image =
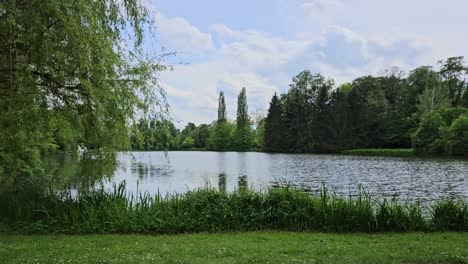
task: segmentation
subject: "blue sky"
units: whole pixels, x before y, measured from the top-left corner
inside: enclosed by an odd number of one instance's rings
[[[273,92],[285,92],[294,74],[306,69],[334,78],[337,84],[345,82],[366,74],[380,74],[386,67],[397,66],[407,72],[418,65],[436,65],[438,60],[451,56],[468,56],[468,1],[464,0],[297,0],[239,0],[235,1],[209,0],[147,0],[146,4],[155,17],[156,39],[145,44],[145,48],[157,50],[162,46],[168,51],[178,52],[176,56],[166,61],[175,67],[172,71],[163,72],[160,77],[161,84],[167,93],[173,116],[178,127],[183,127],[187,122],[208,123],[217,118],[217,99],[219,91],[223,90],[227,94],[228,117],[235,118],[236,96],[242,87],[246,86],[250,112],[265,111]]]

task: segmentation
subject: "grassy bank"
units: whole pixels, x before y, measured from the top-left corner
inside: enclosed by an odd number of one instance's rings
[[[362,192],[353,197],[343,199],[333,195],[325,189],[315,196],[290,188],[280,188],[259,192],[244,190],[231,193],[220,192],[213,189],[204,189],[192,191],[184,194],[167,197],[143,195],[136,198],[127,196],[123,184],[110,193],[100,190],[89,192],[81,192],[76,195],[65,192],[60,193],[25,191],[14,194],[0,193],[0,200],[0,230],[23,233],[155,233],[161,234],[234,231],[269,230],[344,232],[397,232],[420,231],[468,231],[468,205],[462,201],[442,200],[435,204],[424,214],[421,205],[401,203],[395,200],[378,200]]]
[[[348,155],[352,155],[373,156],[404,156],[414,156],[414,149],[353,149],[349,150],[346,150],[342,152],[343,154]]]
[[[434,233],[426,234],[418,233],[396,234],[338,234],[271,232],[250,232],[233,234],[204,234],[157,236],[127,235],[48,236],[0,236],[0,263],[166,263],[426,263],[468,263],[468,233]]]

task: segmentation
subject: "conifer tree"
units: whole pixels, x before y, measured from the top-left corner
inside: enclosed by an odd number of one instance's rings
[[[265,120],[265,129],[264,146],[266,151],[273,152],[281,152],[283,145],[282,141],[283,137],[283,128],[282,130],[283,123],[282,110],[281,103],[276,93],[275,93],[272,98],[269,109],[268,110],[268,114]]]

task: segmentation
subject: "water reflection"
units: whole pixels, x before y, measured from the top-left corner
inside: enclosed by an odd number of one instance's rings
[[[75,160],[71,157],[58,155],[46,159],[48,174],[61,181],[58,187],[70,186],[84,188],[102,183],[107,189],[125,180],[128,191],[136,192],[137,188],[143,192],[167,194],[175,192],[179,193],[208,185],[217,186],[220,191],[244,190],[250,187],[258,189],[265,188],[278,181],[315,192],[324,184],[331,188],[340,196],[347,196],[357,192],[360,186],[379,195],[391,196],[396,195],[403,199],[430,201],[441,197],[456,196],[468,199],[468,160],[373,157],[355,157],[336,155],[322,155],[247,153],[183,152],[122,152],[112,158],[86,159]]]
[[[218,180],[218,190],[221,192],[226,192],[226,174],[222,173],[220,175],[219,173]]]
[[[247,175],[243,175],[243,176],[238,177],[238,190],[241,191],[245,191],[249,188],[248,187]]]
[[[78,189],[88,189],[94,186],[105,178],[110,179],[114,174],[117,168],[118,163],[116,153],[90,153],[88,154],[79,156],[70,154],[50,154],[43,157],[43,162],[46,173],[46,179],[51,182],[52,186],[57,189],[69,188]]]

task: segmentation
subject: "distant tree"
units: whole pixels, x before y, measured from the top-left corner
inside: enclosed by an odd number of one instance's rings
[[[238,96],[237,109],[237,118],[236,120],[237,128],[243,128],[249,126],[250,126],[251,123],[250,118],[248,114],[248,108],[246,92],[246,88],[244,87],[243,87],[240,92]]]
[[[225,101],[224,92],[221,91],[219,95],[218,106],[218,122],[226,122],[227,120],[226,116],[227,116],[226,110],[226,106]]]
[[[352,133],[352,127],[350,121],[350,108],[348,100],[348,97],[352,89],[352,85],[349,83],[345,83],[332,92],[331,97],[331,105],[332,105],[329,122],[330,126],[329,135],[328,134],[329,139],[334,145],[334,150],[339,151],[346,149],[353,148],[356,144],[355,139]]]
[[[334,85],[334,81],[330,79],[327,79],[320,75],[316,75],[315,78],[314,85],[317,92],[315,98],[311,98],[312,106],[312,116],[310,132],[311,136],[310,137],[314,152],[331,152],[336,151],[336,147],[335,142],[332,141],[330,135],[332,133],[331,114],[333,105],[332,104],[331,92]]]
[[[232,141],[233,133],[235,129],[234,125],[232,123],[225,121],[227,122],[215,122],[212,129],[211,129],[209,137],[207,143],[207,149],[217,151],[226,151],[232,149]]]
[[[248,114],[248,106],[247,101],[246,90],[244,86],[240,92],[238,96],[237,109],[236,129],[233,140],[233,149],[240,151],[244,151],[248,150],[254,146],[254,136],[253,131],[251,127],[251,123],[250,118]]]
[[[194,145],[194,139],[192,137],[188,136],[184,139],[184,140],[182,144],[182,148],[192,148]]]
[[[441,152],[440,148],[435,147],[434,143],[440,136],[440,128],[443,124],[443,120],[441,116],[438,112],[434,111],[425,114],[422,119],[417,130],[413,135],[412,142],[413,142],[413,146],[418,153],[427,154],[432,153]]]
[[[423,115],[429,112],[442,108],[450,106],[450,100],[449,100],[446,87],[440,82],[438,85],[426,88],[418,97],[419,100],[418,107],[419,112]]]
[[[441,129],[441,140],[444,147],[445,153],[449,155],[468,155],[468,111],[461,114],[447,127]]]
[[[348,96],[350,124],[353,130],[352,134],[356,143],[356,147],[375,147],[377,148],[385,146],[384,133],[384,123],[386,112],[388,107],[384,92],[381,86],[378,78],[370,76],[366,76],[355,79],[352,83],[352,89]]]
[[[284,136],[284,151],[289,152],[308,152],[312,150],[310,135],[311,122],[312,118],[312,106],[311,101],[315,96],[316,92],[314,85],[313,87],[314,77],[310,72],[306,70],[295,76],[285,99],[286,99],[284,110],[284,127],[285,131]]]
[[[152,118],[154,119],[142,119],[136,124],[132,126],[130,135],[131,147],[134,150],[169,150],[177,148],[177,139],[179,136],[179,131],[175,127],[171,121],[165,120],[159,120]]]
[[[455,107],[459,106],[463,106],[468,107],[468,102],[464,101],[468,96],[465,94],[468,93],[468,65],[465,63],[463,55],[459,57],[451,57],[441,61],[438,63],[441,65],[440,74],[448,88],[449,97],[451,102],[451,106]]]
[[[264,136],[264,149],[269,152],[279,152],[283,151],[284,128],[283,125],[283,113],[281,103],[276,93],[275,93],[272,98],[268,112],[267,116],[264,122],[265,129]]]
[[[437,154],[460,155],[464,155],[468,153],[468,149],[466,148],[468,145],[468,109],[464,108],[443,108],[436,111],[432,111],[425,114],[422,119],[417,130],[413,135],[413,146],[419,154]]]
[[[265,119],[258,121],[258,124],[255,131],[255,137],[254,139],[256,147],[260,150],[264,150],[265,149],[264,147],[265,129]]]
[[[401,91],[403,87],[405,79],[404,78],[405,72],[404,74],[403,70],[397,67],[390,67],[384,70],[384,75],[380,78],[380,82],[382,87],[384,91],[385,97],[390,107],[393,111],[397,106],[398,102],[401,97]]]
[[[202,124],[197,127],[193,134],[194,142],[194,147],[199,148],[206,148],[208,143],[208,139],[210,134],[211,126],[206,124]]]

